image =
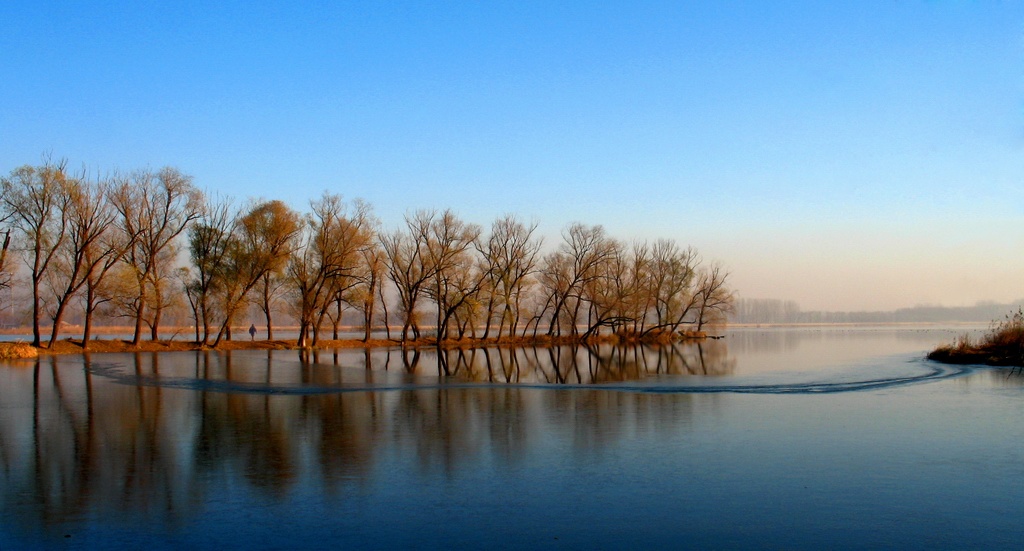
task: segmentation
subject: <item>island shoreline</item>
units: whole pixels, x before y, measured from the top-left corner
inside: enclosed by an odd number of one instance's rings
[[[647,337],[613,334],[583,336],[581,335],[521,337],[447,339],[439,341],[433,338],[407,339],[321,339],[314,345],[301,346],[294,340],[222,340],[217,346],[192,340],[144,340],[134,344],[130,340],[118,339],[91,339],[86,347],[81,339],[68,338],[56,341],[52,347],[48,341],[37,347],[25,342],[0,343],[0,359],[26,359],[38,356],[107,353],[261,350],[279,350],[386,349],[458,349],[499,348],[614,345],[618,344],[637,345],[643,344],[660,345],[723,338],[701,332],[687,332],[679,334],[664,334]]]

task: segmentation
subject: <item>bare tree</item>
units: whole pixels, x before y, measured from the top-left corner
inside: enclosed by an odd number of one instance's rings
[[[175,240],[202,211],[203,194],[192,184],[192,178],[174,168],[166,167],[154,174],[150,171],[136,171],[131,178],[121,182],[112,190],[111,201],[119,215],[118,224],[125,235],[136,236],[124,257],[134,274],[136,285],[129,304],[136,322],[131,343],[139,344],[144,322],[150,325],[152,338],[156,341],[161,311],[166,303],[160,284],[173,270],[173,252]],[[145,319],[147,308],[154,310],[150,320]]]
[[[228,332],[230,324],[246,301],[248,295],[265,276],[280,269],[292,251],[295,237],[299,231],[298,216],[279,200],[255,203],[238,218],[228,243],[225,266],[222,275],[222,311],[223,321],[214,343],[215,347]]]
[[[67,212],[67,237],[58,251],[55,274],[59,274],[53,286],[55,305],[50,342],[56,343],[68,304],[90,280],[90,276],[101,277],[98,270],[108,257],[117,253],[109,247],[111,241],[107,238],[115,219],[115,212],[107,200],[105,183],[87,181],[83,179],[68,180],[67,191],[68,195]],[[91,330],[91,312],[87,303],[86,324]],[[87,338],[83,335],[83,348],[87,346]]]
[[[700,261],[697,252],[692,248],[681,249],[673,240],[657,240],[653,246],[648,281],[648,296],[654,312],[654,324],[643,332],[643,336],[661,332],[674,333],[679,329],[697,303],[697,296],[693,289],[695,270]]]
[[[108,276],[122,260],[125,253],[138,236],[125,234],[116,225],[116,213],[108,199],[115,179],[108,179],[100,184],[100,192],[103,203],[101,209],[111,213],[111,221],[100,234],[99,239],[92,242],[84,248],[83,255],[86,268],[83,303],[84,314],[83,349],[88,349],[92,333],[93,318],[100,306],[109,300],[109,293],[104,290]]]
[[[450,209],[441,213],[431,210],[421,210],[406,216],[406,231],[399,230],[380,238],[387,262],[389,277],[397,289],[404,318],[402,341],[407,340],[410,328],[415,339],[421,337],[416,313],[420,298],[425,295],[434,300],[437,306],[436,317],[437,337],[439,341],[446,336],[450,320],[476,293],[483,278],[473,272],[475,266],[470,252],[480,233],[480,227],[462,221]]]
[[[363,259],[353,276],[356,284],[340,297],[350,306],[361,312],[363,324],[363,341],[366,342],[370,339],[377,301],[385,268],[384,253],[378,241],[374,241],[367,244],[362,253]]]
[[[380,237],[380,243],[384,251],[387,262],[388,275],[397,290],[404,319],[401,338],[404,343],[408,338],[408,334],[411,328],[414,338],[418,339],[420,335],[416,310],[423,289],[427,282],[433,275],[430,270],[426,240],[422,237],[429,233],[429,226],[436,215],[435,211],[418,211],[412,215],[406,215],[405,219],[407,232],[398,230]]]
[[[257,278],[242,287],[249,287],[258,291],[258,299],[255,301],[264,314],[268,333],[268,339],[272,339],[272,307],[277,291],[284,283],[283,274],[295,245],[295,241],[301,229],[301,217],[283,202],[278,200],[256,202],[239,221],[243,257],[251,259],[252,266],[245,274],[248,279]]]
[[[606,245],[610,251],[605,261],[598,265],[596,276],[587,280],[583,286],[583,295],[589,305],[588,314],[588,328],[583,338],[597,333],[601,327],[608,326],[615,330],[627,325],[637,326],[645,314],[646,299],[645,284],[649,262],[648,248],[642,244],[635,244],[629,253],[622,244],[610,239]]]
[[[488,337],[494,308],[500,306],[501,312],[498,321],[498,339],[501,339],[503,326],[508,325],[508,335],[514,336],[519,322],[523,296],[532,276],[536,270],[542,241],[532,237],[537,227],[536,223],[526,226],[513,215],[506,215],[493,222],[490,235],[486,243],[478,250],[486,262],[485,273],[489,283],[488,307],[485,322],[484,338]]]
[[[319,200],[311,202],[311,214],[307,216],[304,231],[299,240],[299,244],[291,256],[288,265],[288,273],[296,294],[296,308],[299,320],[298,346],[305,346],[312,332],[311,345],[316,346],[320,324],[326,314],[327,307],[337,296],[355,284],[355,276],[362,258],[362,252],[373,243],[375,222],[369,205],[360,201],[354,203],[351,212],[339,196],[325,192]]]
[[[280,301],[285,294],[289,281],[284,270],[278,271],[273,271],[266,273],[257,285],[254,299],[259,309],[263,314],[266,322],[267,334],[268,340],[273,340],[273,312],[275,307]]]
[[[563,316],[569,325],[572,334],[577,334],[576,324],[579,318],[579,312],[583,302],[583,288],[592,280],[600,276],[600,266],[615,254],[616,246],[615,242],[607,237],[602,226],[586,226],[575,222],[563,234],[563,242],[558,250],[547,257],[542,280],[547,288],[553,306],[548,334],[553,335],[560,331],[560,326]]]
[[[417,237],[426,244],[426,271],[431,274],[424,288],[428,296],[434,300],[437,306],[437,338],[439,342],[448,337],[449,324],[453,316],[470,301],[474,299],[484,279],[477,267],[475,259],[471,254],[481,232],[479,226],[466,223],[457,217],[453,211],[445,210],[426,227],[428,232]]]
[[[157,257],[157,267],[145,281],[147,288],[145,295],[144,308],[150,314],[143,319],[150,332],[150,339],[155,341],[159,339],[159,328],[163,320],[164,313],[173,312],[175,308],[182,305],[182,297],[180,293],[175,292],[178,269],[177,264],[178,251],[176,245],[164,249]]]
[[[574,284],[571,259],[569,255],[559,249],[544,256],[538,275],[538,280],[544,296],[531,321],[534,325],[533,336],[537,336],[542,318],[551,310],[551,315],[547,333],[550,337],[558,331],[558,322],[561,316],[561,312],[568,300]]]
[[[24,166],[16,169],[7,177],[2,180],[4,212],[10,216],[12,224],[22,237],[22,247],[27,255],[26,262],[30,270],[32,294],[32,308],[33,346],[41,346],[41,333],[40,328],[42,301],[41,290],[44,279],[66,238],[70,196],[68,192],[71,178],[66,174],[66,161],[54,162],[46,159],[40,167]]]
[[[192,313],[192,324],[194,331],[194,340],[197,344],[203,342],[203,337],[201,331],[203,328],[203,324],[200,318],[201,309],[200,304],[200,294],[201,290],[198,284],[199,279],[193,275],[193,269],[189,266],[182,266],[174,273],[183,290],[190,309]]]
[[[188,239],[190,256],[196,275],[186,283],[186,293],[190,301],[197,327],[202,327],[202,335],[196,340],[205,345],[211,336],[211,323],[214,313],[214,296],[217,290],[225,285],[225,279],[229,277],[227,261],[233,238],[232,232],[236,221],[230,201],[210,199],[204,204],[200,215],[188,229]]]
[[[698,332],[703,330],[704,325],[719,320],[724,320],[727,313],[731,311],[734,298],[733,292],[725,286],[729,273],[716,263],[701,270],[699,274],[695,294],[697,298],[696,307],[696,328]]]

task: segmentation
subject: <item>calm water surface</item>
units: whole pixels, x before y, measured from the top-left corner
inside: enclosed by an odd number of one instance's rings
[[[922,359],[927,349],[952,339],[962,328],[731,329],[725,339],[658,350],[613,348],[466,351],[461,353],[329,351],[303,357],[296,352],[173,353],[52,358],[0,366],[0,549],[157,548],[541,548],[1019,548],[1024,539],[1020,510],[1024,495],[1024,377],[1019,370],[945,367]]]

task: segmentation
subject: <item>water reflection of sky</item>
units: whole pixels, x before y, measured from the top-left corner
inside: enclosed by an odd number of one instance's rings
[[[190,354],[93,356],[88,367],[79,358],[63,357],[0,368],[0,549],[43,547],[201,548],[392,547],[622,548],[679,546],[820,548],[853,547],[1011,547],[1024,535],[1015,515],[1024,490],[1016,481],[1024,474],[1023,377],[1019,370],[976,369],[946,380],[826,394],[645,392],[642,383],[689,376],[672,374],[586,386],[449,383],[454,377],[410,373],[400,364],[367,372],[325,355],[315,364],[300,362],[298,355],[256,354]],[[928,348],[921,339],[879,333],[871,336],[827,334],[787,340],[795,358],[807,343],[807,359],[852,340],[867,348],[861,363],[849,358],[817,368],[804,359],[802,373],[903,370]],[[314,392],[281,393],[130,382],[123,374],[190,381],[202,379],[313,388]],[[741,384],[744,378],[791,377],[791,372],[744,370],[743,362],[757,362],[757,351],[730,336],[722,342],[737,359],[735,372],[699,378]],[[367,380],[396,388],[337,392],[345,385],[365,385]]]

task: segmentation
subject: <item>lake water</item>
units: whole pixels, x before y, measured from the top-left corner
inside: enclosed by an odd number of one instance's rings
[[[505,549],[768,548],[891,548],[906,549],[1019,548],[1024,539],[1024,377],[1020,370],[945,366],[924,360],[925,352],[964,329],[869,327],[729,330],[724,339],[663,349],[543,349],[434,352],[325,351],[302,358],[296,351],[69,356],[0,366],[0,549],[449,548]]]

